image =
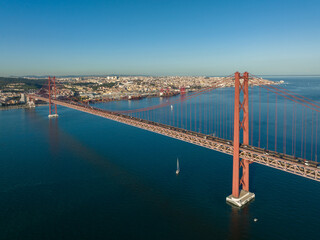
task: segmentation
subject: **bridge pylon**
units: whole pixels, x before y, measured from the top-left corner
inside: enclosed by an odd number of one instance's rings
[[[242,128],[243,144],[245,145],[249,145],[249,82],[249,73],[245,72],[242,76],[239,72],[235,72],[235,84],[234,107],[234,128],[233,151],[233,167],[232,190],[232,194],[226,198],[227,202],[228,202],[238,207],[242,207],[250,201],[255,198],[255,194],[250,192],[249,191],[249,161],[245,159],[240,159],[240,134]],[[242,96],[242,101],[239,100]],[[240,177],[240,174],[242,169],[242,173]]]
[[[57,105],[52,103],[52,93],[53,91],[54,99],[56,99],[56,81],[55,77],[51,78],[49,75],[48,80],[48,87],[49,109],[49,113],[48,117],[51,118],[58,117],[57,110]],[[54,104],[54,113],[52,113],[52,110]]]

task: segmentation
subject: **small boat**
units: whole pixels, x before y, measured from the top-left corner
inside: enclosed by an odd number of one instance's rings
[[[171,110],[173,110],[173,105],[171,105]]]
[[[180,173],[179,160],[177,157],[177,166],[176,175],[178,175]]]

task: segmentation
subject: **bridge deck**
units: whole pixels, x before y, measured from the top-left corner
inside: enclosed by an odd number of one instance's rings
[[[51,102],[55,104],[70,108],[105,118],[139,128],[153,132],[203,147],[231,155],[233,155],[233,149],[232,142],[224,139],[214,137],[199,133],[154,122],[137,118],[114,112],[79,104],[75,102],[60,100],[56,100],[52,99]],[[244,145],[246,146],[240,146],[240,157],[247,160],[294,174],[317,181],[320,181],[320,166],[314,162],[305,163],[303,159],[298,159],[293,156],[281,154],[274,152],[270,152],[260,148]],[[36,95],[29,94],[28,98],[49,102],[48,98]]]

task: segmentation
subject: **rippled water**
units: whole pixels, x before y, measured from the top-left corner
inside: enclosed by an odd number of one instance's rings
[[[226,204],[225,199],[231,192],[232,166],[232,157],[176,140],[66,108],[59,107],[59,118],[49,120],[47,106],[42,106],[32,110],[20,109],[0,112],[0,239],[204,239],[319,239],[320,210],[318,206],[320,201],[320,183],[255,164],[251,165],[250,179],[251,189],[256,195],[256,199],[241,211]],[[288,86],[304,96],[319,100],[319,77],[276,77],[288,81]],[[103,107],[116,109],[128,107],[128,102],[103,103]],[[154,98],[130,103],[147,106],[156,103],[159,99]],[[181,171],[179,176],[175,176],[176,160],[178,156],[180,160]]]

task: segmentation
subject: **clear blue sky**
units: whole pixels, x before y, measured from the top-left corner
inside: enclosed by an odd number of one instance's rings
[[[0,76],[18,75],[113,74],[190,75],[225,75],[246,70],[255,74],[320,74],[320,0],[230,0],[208,1],[196,0],[192,1],[162,0],[129,1],[87,0],[0,0]]]

